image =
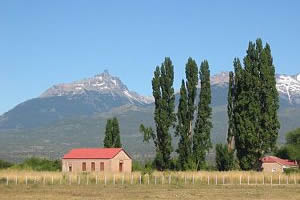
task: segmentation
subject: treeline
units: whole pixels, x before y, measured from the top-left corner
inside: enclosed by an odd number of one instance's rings
[[[31,158],[25,159],[22,163],[18,164],[11,163],[6,161],[0,160],[0,169],[6,169],[8,168],[13,169],[24,170],[43,171],[61,171],[61,161],[59,160],[49,160],[45,158],[41,158],[33,157]]]
[[[170,58],[166,57],[164,61],[161,65],[156,67],[152,81],[153,96],[155,100],[155,109],[154,114],[155,130],[150,127],[145,127],[142,123],[139,130],[143,133],[145,142],[153,141],[155,147],[156,155],[152,166],[159,170],[173,169],[184,170],[196,170],[205,169],[207,165],[205,159],[212,146],[210,135],[212,127],[211,116],[212,118],[211,99],[210,72],[208,60],[202,61],[199,68],[194,59],[189,58],[185,67],[185,79],[183,79],[181,85],[179,102],[177,112],[175,112],[175,94],[173,85],[174,79],[174,67]],[[259,163],[262,156],[272,152],[276,149],[276,143],[280,126],[277,114],[279,107],[279,98],[276,88],[275,69],[269,44],[263,45],[261,39],[257,39],[255,43],[250,42],[243,61],[243,66],[238,57],[233,60],[234,69],[230,74],[228,97],[228,127],[227,140],[225,145],[220,144],[216,145],[216,163],[219,170],[230,170],[234,168],[239,168],[243,170],[256,170],[260,167]],[[170,131],[175,128],[175,136],[179,138],[178,147],[175,151],[178,157],[172,158],[171,155],[174,151],[171,141],[172,139]],[[197,95],[197,87],[200,79],[200,93]]]

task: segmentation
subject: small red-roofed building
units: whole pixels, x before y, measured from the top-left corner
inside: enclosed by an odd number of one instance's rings
[[[125,173],[130,173],[132,169],[132,160],[130,156],[124,149],[120,148],[80,148],[76,149],[73,149],[63,156],[62,161],[62,172],[100,172],[107,173],[105,172],[114,173],[118,172]]]
[[[279,158],[274,156],[266,156],[261,159],[262,165],[262,171],[265,172],[284,172],[285,169],[290,168],[297,168],[298,166],[297,161],[288,160]]]

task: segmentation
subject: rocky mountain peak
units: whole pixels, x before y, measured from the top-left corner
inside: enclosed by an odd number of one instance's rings
[[[96,75],[93,77],[84,79],[70,83],[66,83],[54,85],[43,93],[40,97],[42,98],[54,96],[66,96],[83,95],[87,92],[91,91],[95,92],[99,94],[108,94],[114,96],[122,96],[127,98],[131,102],[135,101],[141,103],[152,103],[151,98],[141,96],[135,92],[130,91],[125,84],[123,84],[121,80],[117,77],[113,76],[109,74],[108,70],[104,70],[104,72]]]

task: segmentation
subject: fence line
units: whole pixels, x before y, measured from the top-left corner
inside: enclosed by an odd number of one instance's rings
[[[152,184],[156,185],[159,184],[163,185],[165,184],[172,185],[170,184],[199,185],[266,185],[274,186],[289,185],[300,185],[299,175],[288,175],[284,176],[279,174],[280,175],[262,176],[254,176],[246,175],[232,176],[220,175],[216,174],[215,176],[205,175],[195,176],[195,174],[191,174],[190,176],[184,175],[182,176],[174,174],[154,176],[148,174],[144,175],[124,174],[114,174],[109,176],[105,175],[80,174],[72,175],[63,174],[58,176],[49,175],[35,176],[20,176],[16,175],[12,176],[0,177],[0,184],[9,185],[23,185],[39,184],[44,185],[67,184],[72,185],[74,180],[78,185],[88,185],[93,184],[97,185],[102,184],[106,185],[110,184],[115,185],[133,184],[138,185],[148,185]],[[203,181],[203,178],[206,178],[207,182]]]

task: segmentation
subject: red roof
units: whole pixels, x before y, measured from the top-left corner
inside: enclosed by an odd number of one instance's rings
[[[70,150],[67,154],[64,155],[63,159],[110,159],[116,156],[119,152],[123,150],[122,148],[77,148],[79,149],[74,149]],[[127,154],[125,151],[124,152]]]
[[[281,165],[290,166],[297,166],[297,162],[295,161],[283,159],[273,156],[269,156],[265,157],[261,159],[263,163],[277,163]]]

